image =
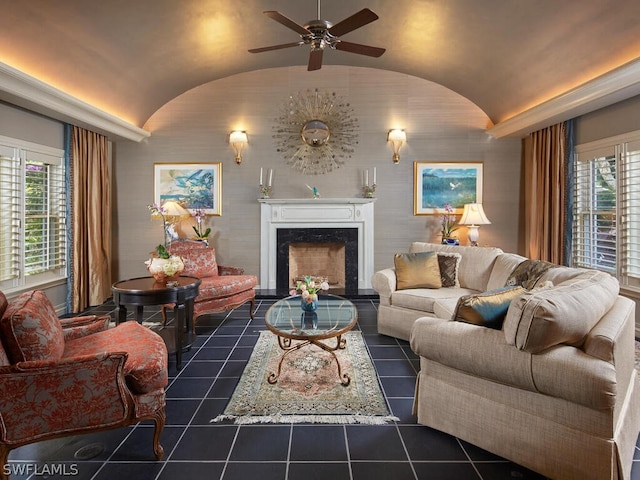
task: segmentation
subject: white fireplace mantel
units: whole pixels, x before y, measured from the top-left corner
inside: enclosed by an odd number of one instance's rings
[[[303,199],[259,199],[261,207],[261,241],[260,264],[260,288],[276,289],[276,281],[277,229],[282,228],[292,229],[299,228],[358,228],[358,289],[370,289],[374,265],[374,206],[375,198],[305,198]]]

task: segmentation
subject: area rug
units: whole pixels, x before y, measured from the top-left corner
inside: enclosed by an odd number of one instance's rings
[[[348,374],[351,380],[348,386],[341,385],[336,362],[332,355],[313,345],[306,346],[287,355],[282,365],[281,375],[275,384],[269,384],[266,377],[277,371],[278,363],[283,352],[278,345],[276,335],[265,330],[260,336],[242,376],[223,414],[210,421],[232,420],[237,424],[266,423],[294,423],[383,424],[390,421],[398,421],[397,417],[391,416],[380,387],[376,373],[360,332],[348,332],[342,337],[346,339],[346,348],[335,351],[342,366],[342,372]],[[335,338],[324,341],[331,346],[335,345]]]

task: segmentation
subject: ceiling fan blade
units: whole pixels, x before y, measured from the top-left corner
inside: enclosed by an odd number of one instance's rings
[[[276,11],[264,11],[263,13],[270,18],[301,35],[306,35],[310,32],[302,26],[298,24],[284,15]]]
[[[332,35],[339,37],[378,19],[378,15],[369,9],[366,8],[339,22],[327,30]]]
[[[260,53],[268,51],[276,50],[281,49],[297,46],[303,45],[305,43],[301,41],[298,42],[294,42],[283,44],[277,45],[258,48],[251,49],[247,50],[251,53]]]
[[[387,49],[382,48],[359,44],[350,42],[340,41],[335,45],[335,49],[353,53],[375,57],[380,57]]]
[[[323,53],[324,50],[320,49],[315,50],[311,50],[309,57],[308,66],[308,71],[318,70],[322,67]]]

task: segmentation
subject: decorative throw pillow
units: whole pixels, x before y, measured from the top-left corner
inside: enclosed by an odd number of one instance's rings
[[[462,256],[458,253],[452,253],[438,252],[438,260],[440,271],[442,287],[460,287],[458,272],[459,267]]]
[[[416,288],[441,288],[442,284],[438,260],[438,256],[436,252],[420,252],[416,253],[408,253],[396,254],[394,257],[394,263],[396,271],[397,285],[397,290]]]
[[[533,260],[527,259],[517,266],[506,281],[506,286],[522,286],[528,290],[533,289],[538,281],[550,268],[554,268],[559,266],[549,262],[538,260]]]
[[[10,303],[0,322],[0,326],[9,358],[13,363],[36,360],[58,360],[62,357],[65,346],[62,327],[52,304],[43,292],[37,290],[24,293]]]
[[[496,329],[501,329],[505,318],[512,300],[526,292],[526,289],[520,286],[513,287],[503,287],[475,295],[467,295],[460,298],[453,316],[454,320],[461,321]]]

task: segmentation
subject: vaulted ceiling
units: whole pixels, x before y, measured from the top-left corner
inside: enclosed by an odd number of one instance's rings
[[[342,40],[387,48],[379,59],[336,50],[324,52],[324,64],[362,66],[394,71],[436,82],[471,100],[489,116],[497,136],[515,134],[592,110],[640,93],[640,2],[612,2],[608,0],[523,0],[517,1],[471,0],[321,0],[321,18],[335,23],[366,7],[374,11],[380,19],[343,36]],[[307,65],[308,45],[255,54],[249,53],[248,49],[300,40],[298,34],[262,14],[266,10],[277,10],[301,25],[317,17],[317,0],[245,0],[236,2],[215,0],[4,0],[0,1],[0,99],[38,110],[28,92],[15,87],[16,80],[50,87],[136,127],[143,127],[148,118],[165,103],[196,86],[237,73],[282,66]],[[49,114],[56,105],[40,105]]]

